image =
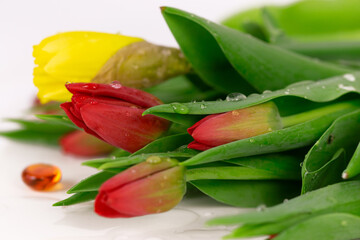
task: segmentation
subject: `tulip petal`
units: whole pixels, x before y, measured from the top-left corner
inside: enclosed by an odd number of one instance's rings
[[[137,89],[131,88],[125,86],[121,86],[119,83],[111,84],[82,83],[74,83],[72,84],[67,84],[66,87],[72,94],[79,93],[84,94],[101,97],[102,96],[107,97],[111,97],[128,102],[146,108],[152,107],[163,103],[159,99],[152,95],[143,91]]]
[[[94,210],[98,215],[111,218],[117,218],[119,217],[124,218],[133,217],[128,215],[120,213],[112,208],[108,206],[107,201],[107,197],[108,199],[107,193],[101,192],[97,195],[94,205]]]
[[[171,168],[133,182],[125,185],[122,187],[107,193],[108,198],[106,200],[106,204],[120,213],[126,214],[127,215],[138,216],[168,211],[180,202],[185,191],[184,168],[179,166],[177,167]]]
[[[168,121],[162,119],[154,116],[142,116],[144,109],[139,109],[120,106],[117,106],[94,102],[94,104],[88,104],[81,107],[80,112],[83,120],[87,128],[94,132],[107,142],[114,146],[116,146],[130,152],[134,152],[157,138],[167,129],[169,125]]]
[[[68,154],[72,154],[78,156],[87,157],[98,156],[103,155],[109,153],[114,150],[114,147],[97,138],[82,131],[78,130],[67,134],[63,136],[60,140],[60,145],[63,151]]]
[[[220,114],[211,114],[213,115],[209,115],[205,117],[199,121],[194,124],[194,125],[187,129],[187,132],[191,135],[192,135],[195,129],[203,123],[212,118]]]
[[[140,179],[152,174],[168,169],[177,165],[177,161],[175,161],[169,158],[170,159],[162,160],[161,162],[154,164],[146,162],[143,162],[139,164],[135,165],[115,176],[110,179],[112,180],[107,181],[103,184],[99,190],[108,192],[113,191],[125,185]]]
[[[71,102],[67,102],[60,105],[60,107],[64,110],[66,114],[73,123],[80,128],[84,129],[84,131],[102,140],[103,140],[97,133],[93,131],[84,124],[80,115],[78,115],[74,108],[73,104]]]
[[[207,150],[213,147],[214,146],[210,146],[197,142],[198,141],[194,141],[190,143],[189,143],[187,147],[191,149],[193,149],[203,151]]]

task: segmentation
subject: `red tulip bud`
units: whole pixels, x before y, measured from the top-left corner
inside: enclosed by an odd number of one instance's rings
[[[143,147],[163,134],[168,129],[169,125],[168,121],[155,116],[148,115],[141,116],[145,109],[163,103],[154,96],[150,94],[140,90],[122,86],[118,83],[108,84],[86,83],[66,84],[67,89],[73,94],[72,98],[72,102],[61,104],[61,106],[69,117],[78,127],[82,128],[88,133],[112,145],[123,149],[130,152],[134,152]]]
[[[114,147],[97,138],[82,131],[78,130],[67,134],[63,136],[60,140],[60,145],[62,149],[65,153],[74,155],[82,157],[92,157],[104,155],[109,153],[114,150]]]
[[[187,146],[190,148],[200,150],[205,150],[217,146],[243,139],[267,133],[268,132],[282,128],[281,119],[277,108],[275,104],[271,102],[268,102],[263,104],[219,114],[210,115],[204,118],[188,129],[189,134],[194,138],[194,141]]]
[[[146,161],[132,167],[120,173],[106,181],[100,188],[95,201],[95,212],[100,215],[106,217],[132,217],[168,211],[178,204],[181,200],[185,192],[186,186],[184,166],[179,166],[176,160],[168,158],[162,158],[155,156],[151,156]]]

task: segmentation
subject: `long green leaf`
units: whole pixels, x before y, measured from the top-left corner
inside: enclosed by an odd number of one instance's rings
[[[71,196],[68,198],[58,202],[54,203],[53,206],[67,206],[77,204],[84,202],[90,201],[95,199],[98,193],[99,192],[95,191],[93,192],[82,192],[76,193]]]
[[[304,193],[340,181],[342,173],[346,166],[360,139],[360,110],[358,110],[338,118],[332,124],[319,139],[306,156],[302,169],[302,179],[303,177],[302,193]],[[337,150],[344,149],[341,153]],[[347,155],[346,158],[344,154],[344,150]]]
[[[295,217],[301,214],[312,214],[312,215],[335,212],[349,213],[357,215],[360,215],[360,181],[349,181],[335,184],[310,192],[273,207],[265,209],[264,211],[258,212],[253,212],[237,215],[217,218],[209,221],[208,224],[213,225],[253,224],[264,224],[282,220],[288,218]]]
[[[89,192],[98,191],[99,188],[103,182],[116,175],[117,173],[110,172],[106,171],[102,171],[98,173],[97,173],[86,178],[82,180],[67,191],[68,194],[74,193],[85,192]]]
[[[182,103],[183,108],[188,111],[182,111],[187,114],[195,114],[202,115],[226,112],[251,106],[255,105],[279,98],[285,98],[287,101],[295,97],[302,98],[316,102],[325,102],[332,101],[348,93],[353,92],[360,93],[360,73],[356,73],[352,74],[349,74],[338,76],[315,82],[307,81],[301,82],[288,86],[283,89],[258,95],[252,95],[243,100],[237,101],[216,101],[193,103]],[[173,108],[171,104],[162,105],[156,106],[145,111],[145,114],[152,114],[156,115],[166,113],[170,113],[181,114]]]
[[[298,188],[299,184],[295,181],[274,181],[259,180],[255,181],[235,180],[198,180],[189,182],[205,194],[218,201],[229,205],[243,207],[255,207],[261,205],[271,206],[279,203],[286,199],[291,198],[299,194]]]
[[[275,240],[302,240],[306,239],[327,240],[342,240],[359,239],[360,235],[360,217],[349,214],[339,213],[333,213],[331,214],[327,214],[315,217],[297,224],[297,225],[285,230],[276,237],[275,236]]]
[[[348,165],[344,171],[342,175],[342,177],[345,179],[349,179],[358,176],[360,173],[360,143],[359,143],[355,152],[350,161]]]
[[[292,83],[308,79],[317,80],[346,73],[350,70],[346,68],[341,68],[334,65],[315,60],[268,44],[241,32],[213,23],[207,20],[177,9],[166,7],[162,9],[163,15],[169,27],[180,46],[184,54],[192,65],[194,69],[204,81],[219,91],[229,92],[240,91],[246,94],[257,91],[272,90],[282,88]]]
[[[300,176],[296,175],[288,174],[279,174],[275,172],[270,171],[266,169],[257,169],[244,167],[224,166],[219,167],[206,167],[190,169],[186,171],[186,177],[187,181],[200,180],[206,179],[237,180],[261,180],[280,179],[284,179],[301,180]]]

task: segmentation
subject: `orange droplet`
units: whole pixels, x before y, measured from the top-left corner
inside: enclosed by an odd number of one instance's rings
[[[61,179],[62,173],[61,175],[61,170],[57,167],[52,165],[46,164],[34,164],[25,168],[22,173],[22,178],[26,185],[35,190],[41,191],[45,191],[50,189],[58,183]]]

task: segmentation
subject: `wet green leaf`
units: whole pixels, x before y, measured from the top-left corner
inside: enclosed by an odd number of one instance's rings
[[[67,206],[77,204],[84,202],[90,201],[95,199],[98,193],[99,192],[95,191],[93,192],[82,192],[76,193],[71,196],[68,198],[58,202],[54,203],[53,206]]]
[[[302,193],[304,193],[340,181],[342,173],[346,166],[360,139],[359,130],[360,132],[360,110],[358,110],[340,117],[334,121],[330,127],[325,132],[311,149],[305,158],[302,170],[302,176],[303,180]]]
[[[272,100],[280,98],[289,99],[293,97],[303,98],[315,102],[327,102],[332,101],[348,93],[353,92],[360,93],[360,73],[355,73],[353,74],[348,74],[334,77],[316,82],[308,81],[300,82],[286,87],[286,88],[271,92],[267,92],[260,95],[252,95],[243,100],[237,101],[216,101],[193,103],[183,103],[182,105],[188,109],[187,114],[205,115],[226,112],[247,107],[252,106]],[[156,115],[166,113],[176,113],[170,104],[156,106],[145,111],[145,114],[152,114]]]
[[[354,215],[360,215],[360,181],[348,181],[335,184],[319,189],[312,191],[283,203],[260,212],[252,212],[230,216],[217,218],[209,221],[208,224],[213,225],[223,225],[246,224],[266,224],[284,220],[304,214],[312,214],[308,216],[314,216],[320,214],[335,212],[356,214]]]
[[[189,182],[192,184],[202,192],[212,198],[218,201],[229,205],[243,207],[256,207],[260,205],[272,206],[281,202],[285,199],[291,198],[299,194],[299,183],[295,181],[275,181],[257,180],[253,181],[239,180],[197,180]]]
[[[214,23],[186,12],[176,9],[168,7],[164,7],[162,13],[169,27],[180,46],[183,52],[193,67],[196,73],[207,83],[211,86],[220,91],[227,92],[234,92],[239,91],[245,94],[253,93],[257,91],[274,90],[284,87],[292,83],[308,79],[317,80],[346,73],[351,70],[319,61],[270,45],[251,36],[243,33]]]

